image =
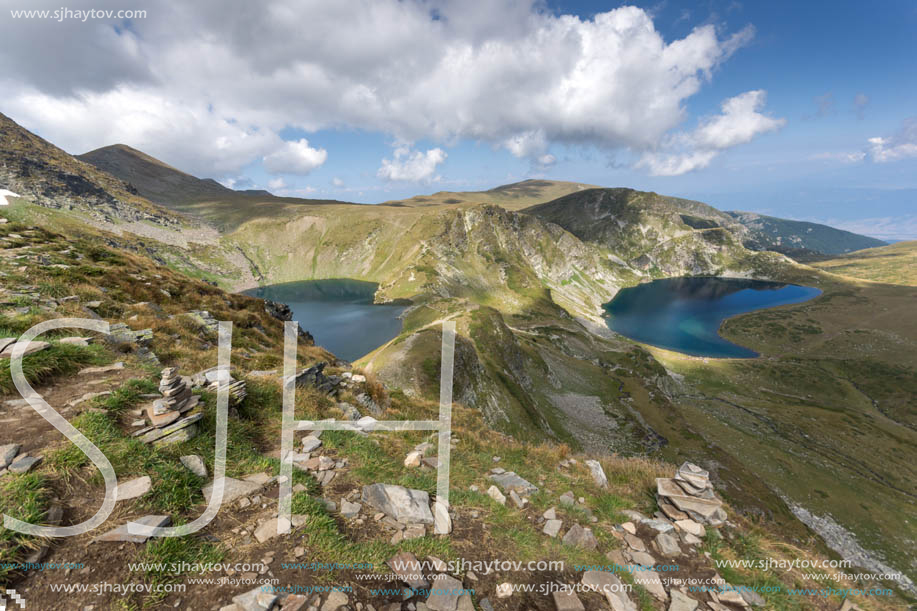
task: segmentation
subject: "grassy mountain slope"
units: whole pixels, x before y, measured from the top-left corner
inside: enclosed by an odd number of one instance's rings
[[[238,191],[227,188],[211,179],[199,179],[135,149],[121,144],[104,147],[81,155],[77,158],[131,185],[140,195],[171,209],[207,222],[223,231],[230,231],[250,219],[264,217],[282,217],[294,214],[297,208],[302,205],[342,204],[332,200],[309,200],[277,197],[266,191],[253,190]]]
[[[229,571],[203,575],[222,582],[200,583],[201,573],[171,568],[186,563],[253,563],[270,556],[270,577],[301,587],[328,586],[329,574],[283,565],[302,561],[373,565],[371,580],[349,570],[334,571],[333,584],[348,587],[349,601],[382,605],[402,600],[402,590],[384,562],[400,550],[448,561],[565,561],[565,569],[457,574],[479,602],[487,596],[502,611],[554,608],[549,595],[516,593],[508,599],[495,599],[496,585],[507,580],[523,584],[577,583],[583,575],[575,565],[605,565],[626,547],[616,526],[626,520],[625,509],[654,513],[654,477],[670,475],[676,465],[640,458],[598,457],[610,481],[607,490],[597,487],[583,461],[593,456],[554,442],[520,441],[493,431],[477,411],[458,404],[454,410],[451,478],[454,531],[448,538],[428,535],[411,540],[390,541],[393,530],[373,521],[365,507],[358,521],[328,507],[365,485],[381,481],[435,492],[435,471],[403,467],[405,453],[428,436],[422,432],[357,434],[326,431],[320,453],[334,461],[347,461],[330,484],[320,487],[313,472],[294,470],[293,512],[304,520],[291,534],[260,542],[250,535],[276,511],[276,486],[270,483],[258,494],[263,503],[227,504],[200,534],[136,544],[90,543],[98,531],[48,542],[6,531],[0,533],[0,581],[45,610],[87,607],[211,609],[254,587]],[[150,258],[14,221],[0,227],[0,267],[3,289],[10,294],[33,286],[38,296],[30,305],[0,312],[4,333],[17,333],[43,319],[82,315],[91,301],[104,319],[153,330],[152,349],[164,363],[188,374],[216,363],[214,334],[198,326],[185,313],[201,307],[234,324],[233,376],[248,380],[248,396],[229,420],[228,476],[279,473],[280,378],[249,375],[252,370],[279,367],[283,328],[258,299],[228,293],[154,263]],[[100,346],[66,348],[54,334],[50,350],[26,358],[26,370],[52,405],[60,406],[66,417],[110,457],[121,481],[150,475],[152,492],[120,503],[107,528],[150,513],[170,514],[174,523],[188,522],[200,515],[204,502],[200,487],[207,481],[182,467],[179,456],[200,454],[211,473],[214,459],[215,395],[201,392],[201,434],[172,447],[148,447],[131,438],[131,423],[145,403],[141,394],[156,391],[159,369],[145,364],[135,351]],[[851,587],[848,581],[819,583],[805,578],[802,569],[774,572],[752,568],[714,569],[710,558],[753,562],[761,557],[819,562],[831,557],[805,532],[787,544],[787,533],[768,522],[748,520],[730,510],[730,523],[679,560],[686,572],[666,576],[708,578],[720,573],[731,585],[767,585],[765,608],[792,611],[838,608],[839,596],[789,596],[786,587]],[[44,522],[54,504],[62,506],[67,524],[82,521],[94,512],[103,491],[102,479],[83,455],[28,409],[15,412],[16,423],[27,425],[28,435],[14,439],[45,460],[29,474],[5,474],[0,481],[0,510],[25,520]],[[8,568],[42,545],[49,545],[46,562],[83,562],[92,567],[92,581],[137,585],[186,584],[186,591],[150,592],[138,587],[127,593],[51,590],[62,579],[59,571],[15,571]],[[497,503],[481,491],[491,483],[486,474],[496,463],[521,475],[541,488],[523,509]],[[589,524],[599,542],[596,551],[573,547],[542,534],[538,516],[553,506],[564,525]],[[374,392],[390,394],[385,419],[431,418],[437,411],[436,403],[376,386]],[[297,418],[342,418],[336,401],[302,388],[297,394]],[[904,609],[905,603],[894,596],[855,598],[864,609]],[[300,344],[299,365],[303,367],[331,357],[319,348]],[[629,595],[641,611],[665,609],[639,586]],[[123,361],[124,368],[100,374],[74,374],[80,366],[104,364]],[[588,610],[606,608],[601,594],[579,593]],[[556,497],[568,490],[584,501],[569,508]],[[500,333],[487,320],[477,321],[483,328],[470,333]],[[0,443],[21,429],[8,426],[0,434]],[[77,402],[87,391],[111,393]],[[67,575],[67,582],[82,583],[77,570]],[[717,476],[717,486],[733,486],[733,480]],[[374,594],[376,587],[388,588],[398,594]],[[41,356],[44,368],[27,366]],[[129,564],[143,562],[148,567],[132,570]],[[4,385],[2,399],[13,399]]]
[[[758,250],[771,250],[791,255],[797,258],[818,254],[832,255],[886,245],[883,241],[821,224],[783,219],[747,212],[729,211],[728,214],[749,229],[745,242],[745,246]]]
[[[184,220],[168,210],[154,204],[140,195],[134,188],[109,174],[77,159],[55,146],[24,129],[4,115],[0,113],[0,184],[24,197],[50,208],[77,211],[93,218],[108,221],[118,220],[150,222],[173,227],[179,226]]]
[[[876,248],[871,248],[854,252],[838,257],[812,263],[814,267],[846,276],[879,282],[912,286],[917,286],[917,241],[909,241]]]
[[[688,274],[718,274],[723,272],[733,260],[745,257],[748,253],[739,243],[744,230],[724,214],[702,203],[629,189],[592,189],[565,196],[553,201],[524,209],[524,213],[563,227],[584,241],[604,249],[619,260],[654,277]]]
[[[589,184],[539,179],[531,179],[500,186],[489,190],[474,192],[475,191],[457,192],[442,191],[429,195],[416,196],[407,199],[384,202],[391,205],[418,207],[425,207],[441,205],[474,204],[486,203],[500,206],[510,210],[516,210],[539,203],[552,200],[564,195],[595,187]]]
[[[129,183],[142,195],[151,201],[168,206],[178,206],[198,201],[210,201],[229,196],[234,192],[211,179],[203,180],[185,173],[135,149],[122,144],[117,144],[97,149],[75,157]]]

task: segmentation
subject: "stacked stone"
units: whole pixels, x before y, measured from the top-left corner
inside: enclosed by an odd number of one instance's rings
[[[715,494],[707,471],[692,463],[686,461],[679,468],[673,478],[657,478],[657,500],[660,508],[665,515],[674,520],[689,518],[701,523],[716,527],[724,523],[727,516],[722,507],[722,502]]]
[[[225,382],[223,380],[225,376],[221,375],[217,367],[213,367],[194,374],[191,379],[193,384],[198,387],[214,392],[218,392],[220,388],[226,386],[229,394],[229,405],[234,406],[238,405],[243,401],[247,395],[246,384],[244,380],[236,380],[229,375]]]
[[[181,415],[195,407],[200,398],[191,394],[191,389],[183,378],[179,376],[176,368],[170,367],[162,370],[162,375],[159,387],[162,398],[157,399],[147,408],[147,415],[154,428],[162,428],[178,420]]]

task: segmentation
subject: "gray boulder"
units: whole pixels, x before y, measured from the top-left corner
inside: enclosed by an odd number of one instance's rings
[[[507,494],[511,491],[515,491],[519,494],[525,495],[537,492],[538,488],[533,484],[511,471],[501,473],[493,474],[489,477]]]
[[[562,540],[565,545],[580,547],[589,550],[594,550],[597,546],[597,542],[590,528],[575,524],[564,536]]]
[[[362,501],[382,512],[399,522],[411,524],[434,524],[434,517],[430,509],[430,502],[428,493],[424,491],[409,489],[402,486],[379,483],[364,486],[362,492]]]

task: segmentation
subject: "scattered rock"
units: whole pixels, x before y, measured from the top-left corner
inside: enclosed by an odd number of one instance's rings
[[[262,484],[255,482],[225,477],[223,500],[224,503],[230,503],[240,498],[248,496],[261,488]],[[209,504],[214,488],[214,482],[211,482],[202,488],[202,493]]]
[[[636,564],[646,567],[652,567],[656,565],[656,561],[654,557],[650,554],[646,552],[632,552],[630,555],[631,561]]]
[[[694,611],[698,606],[698,601],[695,600],[689,597],[680,591],[673,588],[670,593],[671,597],[671,602],[668,608],[668,611]]]
[[[646,519],[641,523],[657,533],[668,533],[674,531],[674,525],[665,520],[655,519]]]
[[[661,555],[668,558],[673,558],[679,556],[681,552],[677,539],[671,535],[666,533],[659,533],[654,540],[655,546]]]
[[[498,599],[504,599],[510,597],[513,593],[513,588],[511,583],[505,582],[498,585],[496,589],[495,594]]]
[[[203,458],[197,455],[189,455],[180,457],[181,463],[190,471],[194,474],[205,479],[208,475],[207,468]]]
[[[386,562],[399,578],[403,582],[413,589],[425,589],[429,587],[430,583],[422,574],[422,567],[420,562],[413,553],[405,551],[401,551]]]
[[[302,452],[306,453],[311,452],[316,450],[322,446],[322,441],[313,435],[309,435],[304,438],[302,442]]]
[[[689,519],[675,521],[675,525],[684,531],[696,537],[704,537],[706,533],[706,530],[703,525]]]
[[[27,473],[38,464],[42,461],[42,457],[34,457],[26,455],[20,455],[17,459],[12,462],[7,468],[9,472],[19,474]]]
[[[31,341],[26,344],[25,349],[22,355],[25,356],[40,352],[50,347],[51,343],[40,341]],[[15,348],[19,342],[15,342],[10,344],[1,351],[0,352],[0,358],[11,358],[12,355]]]
[[[495,501],[504,506],[506,502],[506,498],[495,485],[491,485],[487,491],[487,495],[491,497]]]
[[[515,490],[510,490],[509,495],[510,499],[511,499],[518,509],[523,509],[527,501],[518,495]]]
[[[559,500],[562,505],[570,507],[575,505],[575,497],[572,492],[573,491],[568,491],[559,497]]]
[[[429,506],[429,496],[427,492],[418,490],[408,489],[402,486],[377,483],[370,485],[364,486],[362,492],[362,501],[366,503],[398,521],[404,523],[434,524],[434,518]]]
[[[95,367],[91,367],[82,369],[78,372],[78,375],[86,375],[108,373],[115,371],[124,370],[124,362],[118,362],[111,365]]]
[[[597,546],[597,542],[590,528],[576,524],[563,536],[563,543],[567,545],[580,547],[589,550],[594,550]]]
[[[739,590],[741,596],[748,605],[753,606],[764,606],[766,603],[765,599],[756,592],[748,588],[743,588]]]
[[[121,542],[144,543],[150,536],[143,534],[132,534],[128,532],[127,523],[116,528],[93,539],[92,542]],[[163,527],[168,526],[171,522],[171,518],[166,515],[148,515],[134,521],[144,525],[156,527]]]
[[[232,601],[244,611],[269,611],[274,605],[278,598],[276,594],[263,591],[261,585],[245,593],[233,597]]]
[[[0,469],[4,468],[11,464],[17,455],[21,446],[17,442],[0,446]]]
[[[557,519],[551,519],[546,521],[542,532],[550,537],[555,538],[558,534],[562,526],[562,521]]]
[[[608,489],[608,480],[601,464],[596,460],[587,460],[583,462],[590,470],[592,476],[595,482],[601,489]]]
[[[292,525],[288,522],[286,522],[285,518],[272,518],[267,520],[255,529],[253,535],[258,542],[261,543],[278,536],[278,527],[283,525],[285,523],[288,528]]]
[[[143,476],[129,481],[122,484],[118,484],[116,488],[116,500],[119,501],[137,498],[147,493],[151,488],[152,483],[150,476]]]
[[[683,541],[687,544],[693,546],[697,546],[702,544],[703,542],[701,539],[689,533],[684,533],[683,537]]]
[[[581,583],[586,587],[603,594],[613,611],[637,611],[637,609],[624,591],[620,579],[611,572],[591,570],[584,572]]]
[[[342,498],[341,501],[341,515],[346,518],[352,518],[357,516],[362,508],[362,504],[350,502]]]
[[[423,457],[423,453],[415,450],[407,454],[407,455],[404,461],[404,466],[411,468],[420,466]]]
[[[537,492],[538,488],[523,478],[510,471],[498,474],[492,474],[490,477],[504,492],[515,491],[520,494],[532,494]]]
[[[653,570],[646,570],[639,573],[639,581],[648,592],[655,598],[660,601],[665,602],[669,597],[658,573]]]
[[[585,608],[578,597],[572,589],[564,589],[566,590],[556,591],[552,593],[555,605],[557,611],[585,611]]]
[[[459,599],[464,590],[462,582],[446,574],[438,574],[433,580],[430,588],[431,592],[426,601],[427,607],[432,611],[456,611]]]
[[[633,535],[629,534],[625,534],[624,537],[625,541],[631,549],[639,552],[643,552],[647,551],[644,542],[639,538]]]

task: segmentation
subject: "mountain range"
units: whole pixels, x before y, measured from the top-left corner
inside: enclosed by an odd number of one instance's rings
[[[479,192],[444,192],[373,205],[279,197],[263,191],[233,191],[211,180],[196,178],[130,147],[115,145],[73,157],[0,115],[0,185],[22,195],[11,208],[10,218],[97,240],[229,291],[298,280],[347,278],[377,283],[376,301],[409,303],[400,335],[358,361],[360,366],[406,396],[437,401],[437,376],[430,364],[440,348],[442,320],[457,322],[455,399],[479,412],[489,427],[528,442],[549,440],[592,452],[660,456],[675,463],[692,459],[710,470],[733,505],[798,543],[813,529],[838,551],[876,570],[890,566],[906,572],[917,559],[917,520],[911,519],[917,488],[917,414],[914,410],[917,328],[909,316],[917,293],[910,279],[876,282],[861,265],[859,278],[831,273],[831,260],[808,265],[813,259],[882,245],[877,240],[824,226],[738,212],[723,212],[700,202],[648,192],[546,180],[530,180]],[[637,344],[609,331],[602,308],[620,289],[650,280],[680,276],[719,276],[763,279],[818,287],[824,294],[811,302],[748,314],[727,320],[720,333],[762,355],[759,359],[705,360]]]

